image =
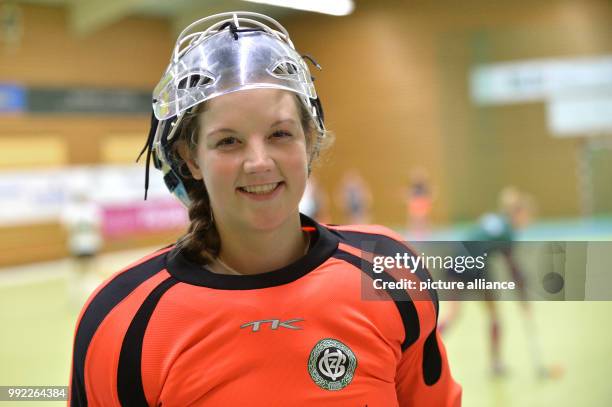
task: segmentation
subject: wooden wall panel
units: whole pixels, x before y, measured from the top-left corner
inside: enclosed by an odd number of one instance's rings
[[[13,47],[0,46],[0,82],[11,82],[27,86],[64,87],[119,88],[151,91],[167,65],[174,40],[169,23],[165,19],[147,18],[128,18],[86,37],[76,37],[68,30],[67,11],[61,7],[47,7],[19,4],[23,11],[24,34],[21,43]],[[125,152],[120,157],[116,152],[108,155],[108,134],[130,134],[131,145],[135,145],[134,138],[140,135],[142,144],[131,152],[131,161],[135,159],[148,133],[149,115],[81,115],[59,114],[55,115],[20,115],[0,116],[0,146],[10,145],[25,157],[3,157],[2,169],[21,168],[25,165],[31,166],[96,164],[102,162],[127,162],[130,152]],[[64,231],[57,222],[0,228],[0,266],[59,258],[67,255]],[[122,250],[144,246],[166,245],[178,234],[177,230],[160,234],[131,237],[107,243],[104,250]],[[30,142],[43,139],[48,145]]]
[[[69,253],[67,246],[67,237],[66,232],[58,222],[47,222],[43,223],[0,228],[0,268],[14,265],[52,260],[67,257]],[[149,247],[163,247],[173,243],[177,238],[183,234],[184,230],[171,230],[161,232],[149,233],[145,235],[132,235],[104,242],[100,252],[103,253]],[[105,271],[112,272],[112,270]]]
[[[14,81],[25,84],[32,84],[48,86],[77,86],[122,87],[150,90],[157,82],[168,61],[174,42],[168,22],[162,19],[131,17],[84,37],[78,37],[71,33],[68,25],[67,10],[62,7],[50,7],[19,5],[23,12],[23,25],[24,33],[20,44],[15,47],[0,47],[0,81]]]
[[[40,135],[13,133],[9,136],[0,134],[0,150],[2,153],[2,158],[0,161],[0,171],[5,169],[45,167],[61,166],[66,165],[68,158],[68,146],[65,139],[57,135],[44,134]]]
[[[546,128],[544,103],[494,107],[478,107],[469,98],[469,71],[477,64],[540,58],[575,57],[612,53],[612,2],[600,0],[572,1],[491,2],[483,0],[447,1],[390,1],[380,2],[358,1],[355,13],[347,17],[307,16],[285,22],[298,48],[315,56],[325,69],[317,75],[317,87],[326,108],[328,127],[336,132],[337,140],[329,163],[318,170],[329,193],[337,188],[343,169],[357,166],[372,186],[376,200],[374,217],[376,221],[401,226],[404,218],[404,205],[397,192],[406,184],[408,171],[415,167],[427,168],[438,191],[433,214],[437,223],[472,220],[484,212],[496,209],[497,194],[505,185],[515,185],[533,194],[543,217],[571,217],[580,215],[577,159],[579,140],[554,138]],[[335,207],[334,220],[343,221]]]

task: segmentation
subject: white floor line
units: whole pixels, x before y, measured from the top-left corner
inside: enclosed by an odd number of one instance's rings
[[[51,280],[60,280],[68,278],[72,270],[73,265],[70,258],[65,258],[59,260],[35,263],[24,265],[0,268],[0,288],[9,286],[35,284],[40,283],[47,282]],[[110,275],[121,268],[160,248],[158,247],[153,247],[119,252],[107,253],[99,256],[94,260],[93,267],[98,275],[105,276]]]

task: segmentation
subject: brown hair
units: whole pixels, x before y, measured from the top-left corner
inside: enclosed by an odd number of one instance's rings
[[[206,109],[206,103],[201,103],[186,114],[177,130],[177,139],[172,148],[171,159],[175,160],[175,168],[179,168],[179,174],[184,184],[191,201],[188,211],[190,222],[187,232],[177,241],[177,246],[188,259],[200,264],[207,264],[213,261],[219,254],[221,247],[221,240],[214,219],[207,190],[202,180],[195,180],[189,170],[185,161],[181,159],[178,150],[182,146],[186,146],[191,156],[195,155],[199,139],[199,131],[201,127],[201,115]],[[297,95],[295,99],[299,110],[300,120],[306,139],[306,146],[309,158],[308,167],[309,174],[321,151],[329,147],[333,142],[333,135],[328,131],[320,132],[307,108]]]

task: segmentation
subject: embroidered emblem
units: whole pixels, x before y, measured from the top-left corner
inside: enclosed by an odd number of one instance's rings
[[[326,338],[318,342],[311,351],[308,363],[308,369],[311,377],[318,386],[324,389],[334,391],[340,390],[347,386],[352,381],[357,364],[357,360],[351,349],[340,341],[330,338]]]

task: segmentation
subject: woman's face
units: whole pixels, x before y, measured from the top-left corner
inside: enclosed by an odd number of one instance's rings
[[[296,98],[291,92],[273,89],[255,89],[230,93],[213,99],[207,103],[205,111],[200,114],[200,135],[195,160],[188,165],[195,179],[203,179],[209,195],[216,223],[222,223],[238,229],[272,230],[296,214],[306,184],[308,158],[304,131],[302,127]]]

